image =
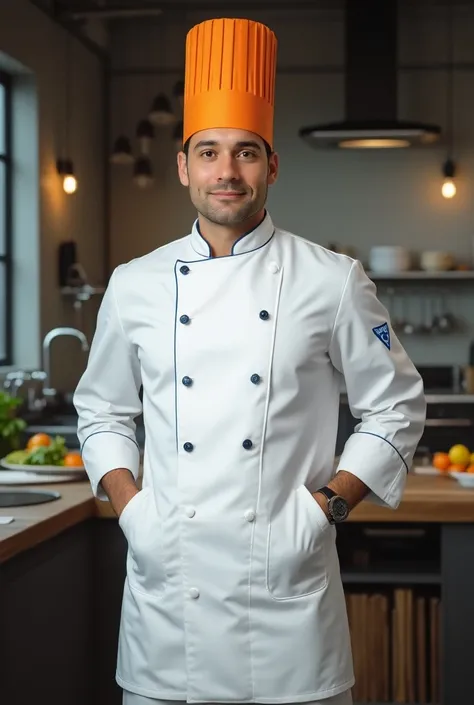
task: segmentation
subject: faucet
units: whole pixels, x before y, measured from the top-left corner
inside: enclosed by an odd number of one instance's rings
[[[70,336],[78,338],[82,345],[82,349],[85,353],[89,351],[89,345],[86,337],[84,333],[78,329],[69,327],[58,327],[51,330],[45,335],[42,346],[43,352],[43,366],[44,372],[43,383],[43,387],[42,391],[44,396],[53,396],[56,394],[56,390],[50,386],[51,384],[51,344],[54,339],[63,336]]]

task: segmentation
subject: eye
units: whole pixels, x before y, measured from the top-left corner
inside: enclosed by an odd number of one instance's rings
[[[251,158],[255,158],[258,156],[255,154],[256,153],[249,150],[243,150],[240,154],[240,156],[242,156],[246,159]]]
[[[213,158],[211,157],[215,155],[214,154],[213,150],[206,150],[201,153],[201,157],[209,158]]]

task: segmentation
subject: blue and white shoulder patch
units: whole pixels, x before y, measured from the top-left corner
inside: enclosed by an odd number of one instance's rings
[[[390,350],[391,346],[390,336],[390,332],[389,327],[387,321],[381,325],[373,328],[372,330],[376,337]]]

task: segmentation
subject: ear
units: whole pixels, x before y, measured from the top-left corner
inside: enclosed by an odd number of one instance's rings
[[[189,182],[187,166],[187,161],[186,154],[182,151],[180,151],[177,156],[178,173],[180,181],[183,186],[189,186]]]
[[[279,158],[278,153],[274,152],[269,156],[268,173],[268,185],[271,185],[275,183],[277,179],[279,168]]]

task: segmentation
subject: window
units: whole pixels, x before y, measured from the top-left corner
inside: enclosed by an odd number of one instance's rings
[[[9,76],[0,71],[0,365],[12,365],[12,240],[12,195],[11,188],[12,178],[11,171],[12,167],[11,158],[11,82]]]

